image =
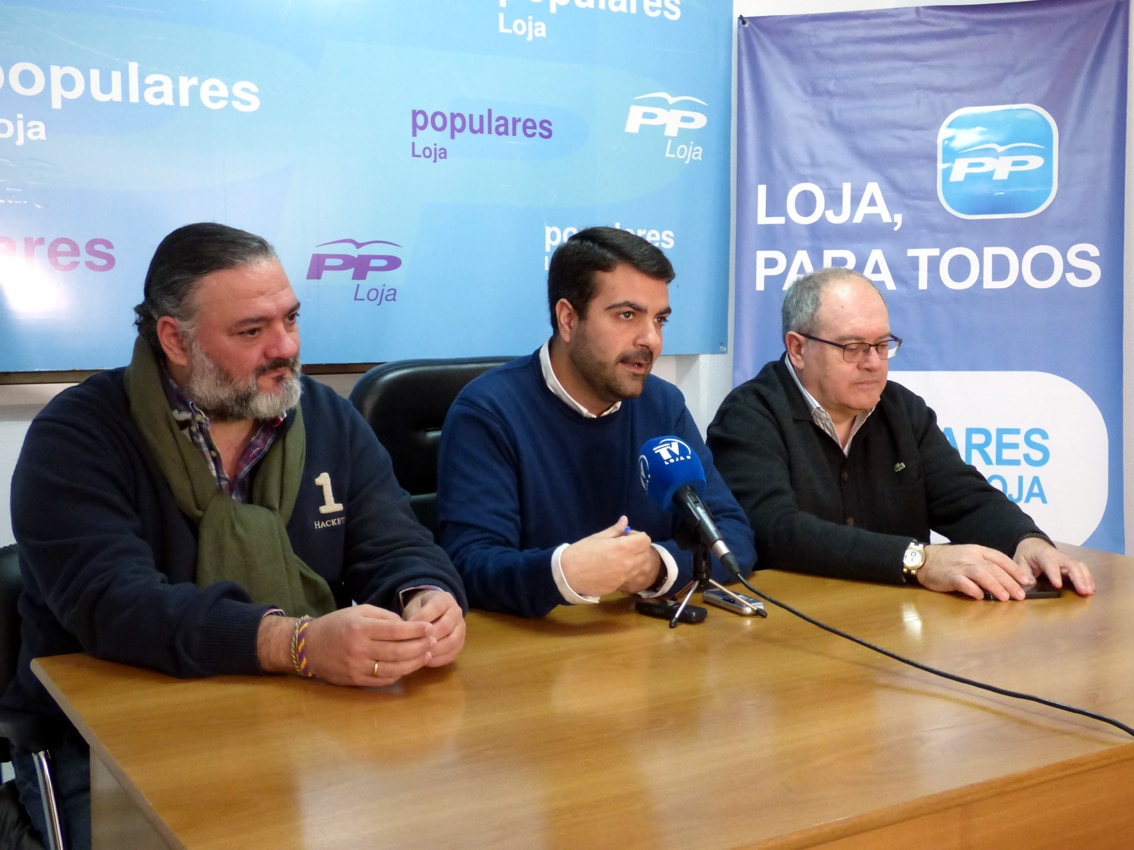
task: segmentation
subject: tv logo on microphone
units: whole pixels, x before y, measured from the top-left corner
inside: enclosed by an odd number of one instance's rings
[[[651,480],[651,460],[655,465],[660,461],[663,468],[679,462],[687,462],[695,458],[691,448],[681,439],[674,437],[662,437],[649,441],[643,446],[639,458],[639,470],[642,488],[652,493],[650,486]]]
[[[1028,103],[987,107],[965,107],[951,114],[941,126],[938,136],[938,193],[941,204],[955,216],[968,219],[1028,217],[1043,211],[1055,197],[1058,183],[1058,129],[1052,116],[1040,107]]]
[[[660,457],[663,463],[668,464],[684,459],[686,460],[691,456],[692,452],[689,446],[678,438],[670,438],[665,441],[653,447],[652,451]]]

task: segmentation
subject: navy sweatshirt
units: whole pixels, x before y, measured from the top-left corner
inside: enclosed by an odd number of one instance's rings
[[[12,480],[12,525],[20,551],[25,590],[20,602],[23,644],[18,676],[2,699],[5,706],[46,714],[59,713],[28,667],[32,657],[82,651],[100,658],[150,668],[178,677],[257,673],[256,634],[267,606],[253,604],[241,586],[223,581],[202,589],[194,584],[197,551],[195,525],[182,514],[131,417],[121,369],[101,373],[58,395],[31,423]],[[306,433],[306,459],[298,498],[286,530],[296,555],[328,581],[341,608],[355,600],[399,611],[399,590],[424,584],[445,588],[465,606],[463,587],[449,559],[412,515],[408,495],[396,484],[389,457],[361,416],[331,389],[304,376],[301,402]]]

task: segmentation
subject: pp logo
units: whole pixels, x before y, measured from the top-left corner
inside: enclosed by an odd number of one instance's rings
[[[1041,108],[1030,103],[988,107],[970,107],[957,110],[941,125],[938,137],[938,192],[942,205],[954,215],[968,219],[1028,217],[1043,211],[1056,196],[1058,169],[1058,129],[1051,115]]]
[[[689,102],[706,106],[706,102],[691,96],[672,96],[665,92],[655,92],[634,97],[635,101],[652,99],[665,101],[668,106],[634,104],[630,106],[625,128],[626,133],[639,133],[642,126],[664,126],[664,136],[675,137],[680,130],[698,130],[707,124],[707,116],[701,112],[689,109],[671,108],[676,103]]]
[[[402,265],[402,259],[391,254],[367,253],[312,253],[306,280],[321,280],[325,272],[351,271],[351,279],[357,281],[365,280],[371,272],[386,272],[395,270]],[[358,251],[369,245],[387,245],[401,248],[397,243],[381,240],[375,240],[359,242],[353,239],[345,238],[320,244],[316,247],[346,244],[352,245]]]

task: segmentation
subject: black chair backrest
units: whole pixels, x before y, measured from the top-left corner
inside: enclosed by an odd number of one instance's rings
[[[19,567],[17,546],[13,544],[0,547],[0,694],[2,694],[16,674],[20,647],[20,620],[17,607],[23,583]],[[0,738],[0,761],[9,761],[10,757],[7,739]]]
[[[436,537],[438,528],[436,500],[437,458],[442,425],[450,406],[465,385],[487,370],[507,362],[509,358],[428,359],[393,361],[373,367],[360,378],[350,393],[350,400],[369,424],[391,457],[395,474],[401,486],[411,494],[411,503],[418,518]]]

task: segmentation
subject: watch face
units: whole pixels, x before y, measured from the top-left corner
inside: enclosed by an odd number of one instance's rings
[[[904,554],[903,562],[905,566],[912,568],[920,567],[924,561],[924,550],[920,547],[915,548],[911,547],[906,550]]]

